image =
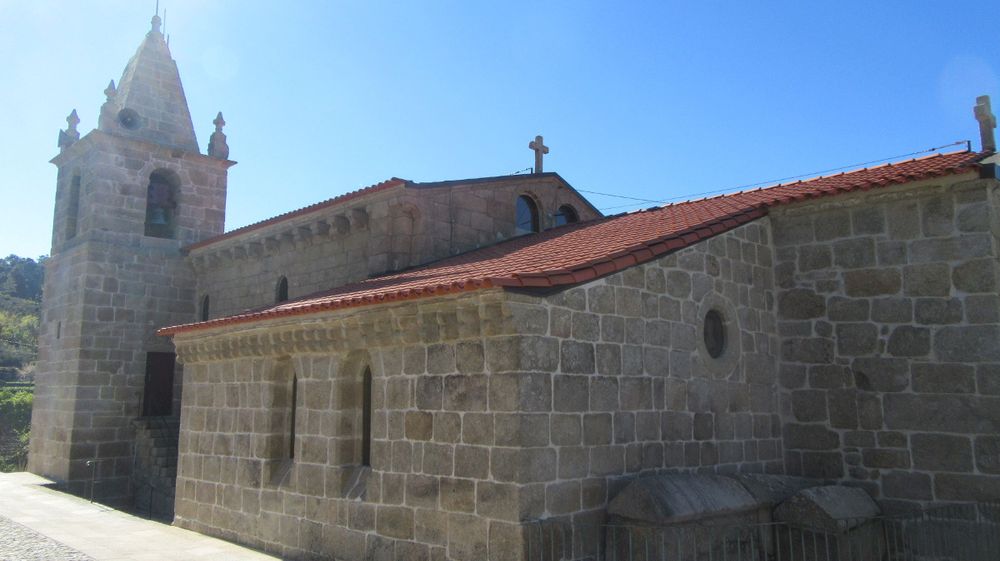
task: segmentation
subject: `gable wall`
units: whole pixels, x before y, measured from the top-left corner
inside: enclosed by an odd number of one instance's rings
[[[1000,310],[997,292],[996,181],[974,180],[958,183],[935,181],[834,199],[773,212],[779,323],[786,460],[789,473],[844,481],[860,485],[884,502],[969,501],[1000,498]]]

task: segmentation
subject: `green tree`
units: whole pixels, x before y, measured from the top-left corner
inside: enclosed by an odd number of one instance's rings
[[[10,255],[0,261],[0,293],[16,298],[38,302],[41,300],[44,271],[43,263],[46,257],[41,257],[36,261],[29,258],[24,258],[14,255]]]
[[[27,457],[33,394],[32,390],[28,388],[0,388],[0,472],[23,470]]]

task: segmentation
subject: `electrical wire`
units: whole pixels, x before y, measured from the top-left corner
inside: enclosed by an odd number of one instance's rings
[[[970,146],[969,141],[963,140],[936,147],[864,162],[845,165],[812,172],[740,185],[728,188],[700,192],[677,196],[661,200],[656,200],[618,194],[601,192],[583,189],[577,189],[578,192],[660,205],[680,200],[689,200],[693,198],[716,194],[740,191],[750,188],[782,183],[789,180],[821,176],[828,173],[851,169],[864,168],[868,166],[917,155],[935,152],[943,149],[961,145]],[[631,204],[625,204],[603,207],[598,207],[601,211],[635,206]]]

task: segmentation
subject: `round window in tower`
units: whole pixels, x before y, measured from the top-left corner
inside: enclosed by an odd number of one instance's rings
[[[118,112],[117,118],[120,125],[124,128],[130,130],[138,129],[140,125],[140,118],[137,112],[129,108],[125,108]]]
[[[707,312],[704,320],[703,335],[705,347],[710,357],[714,358],[718,358],[722,356],[726,349],[726,332],[724,318],[718,310],[712,309]]]

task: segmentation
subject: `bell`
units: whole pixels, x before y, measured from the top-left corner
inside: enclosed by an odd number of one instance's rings
[[[155,207],[151,210],[150,223],[156,225],[165,225],[168,223],[165,210],[160,207]]]

